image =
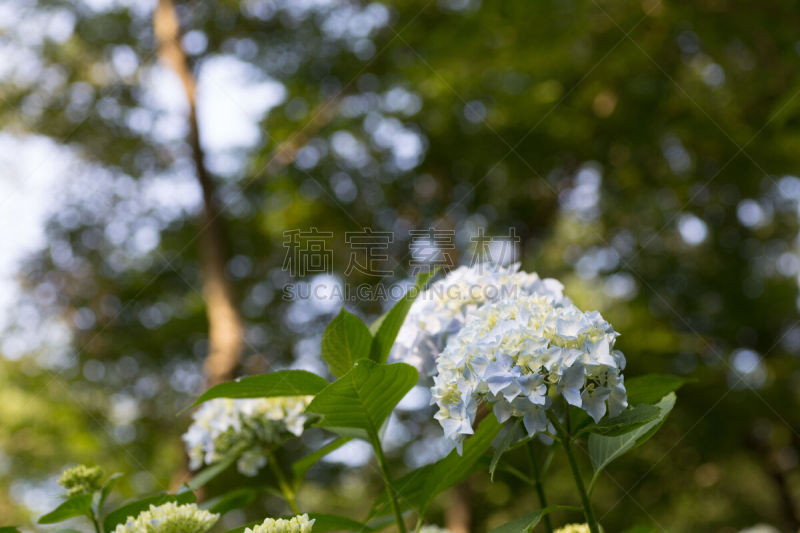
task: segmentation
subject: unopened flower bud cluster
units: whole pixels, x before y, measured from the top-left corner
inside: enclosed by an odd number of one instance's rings
[[[198,508],[196,504],[185,504],[181,505],[171,502],[158,506],[151,505],[149,509],[140,513],[137,517],[129,517],[124,524],[120,524],[115,528],[114,533],[204,533],[212,528],[220,516]]]
[[[65,470],[57,482],[67,490],[67,496],[71,497],[76,495],[90,493],[100,488],[100,481],[103,476],[103,472],[101,468],[97,466],[78,465],[72,468]]]

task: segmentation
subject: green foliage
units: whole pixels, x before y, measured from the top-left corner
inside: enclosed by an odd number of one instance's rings
[[[68,498],[52,511],[39,518],[38,523],[43,524],[49,524],[58,523],[79,516],[92,516],[92,504],[93,494],[81,494]]]
[[[411,366],[403,363],[381,364],[365,359],[357,362],[350,371],[318,393],[306,411],[323,416],[316,424],[332,430],[351,429],[364,430],[368,436],[376,436],[381,426],[397,404],[418,381],[418,372]]]
[[[792,531],[779,479],[788,480],[790,496],[798,491],[797,479],[770,464],[769,457],[796,455],[798,344],[794,340],[797,286],[792,268],[798,224],[795,206],[774,187],[780,176],[797,174],[798,104],[797,15],[783,5],[704,3],[549,1],[538,2],[387,2],[391,18],[357,43],[373,55],[355,54],[356,42],[330,35],[330,27],[351,4],[334,4],[311,13],[278,4],[268,13],[234,1],[196,9],[181,4],[183,23],[207,44],[190,59],[198,74],[215,61],[237,57],[253,77],[283,84],[285,100],[262,117],[258,144],[212,159],[236,162],[211,174],[223,188],[221,218],[230,256],[250,266],[228,272],[250,333],[239,373],[253,375],[290,363],[298,341],[320,334],[330,315],[321,313],[299,323],[292,320],[291,304],[278,296],[287,280],[280,273],[284,229],[316,227],[340,234],[362,226],[384,229],[438,225],[457,229],[460,257],[462,238],[476,225],[495,235],[514,227],[521,239],[522,265],[567,282],[569,296],[584,307],[600,309],[618,328],[631,371],[693,375],[699,384],[682,392],[666,433],[614,466],[626,477],[639,479],[672,444],[681,468],[661,462],[629,495],[670,531],[741,529],[763,520]],[[207,329],[197,242],[196,209],[167,209],[144,190],[154,177],[168,185],[186,177],[185,145],[158,135],[166,110],[154,109],[147,79],[164,79],[153,50],[151,14],[138,3],[114,3],[105,8],[49,0],[24,3],[24,17],[58,15],[75,23],[62,42],[29,29],[51,27],[48,22],[12,20],[2,32],[11,57],[25,64],[2,79],[0,121],[5,132],[34,135],[79,154],[86,166],[65,176],[77,191],[54,209],[42,248],[19,270],[26,286],[18,317],[54,316],[71,328],[71,363],[56,374],[37,345],[20,362],[0,361],[0,448],[11,460],[0,484],[0,516],[13,523],[28,523],[28,511],[8,493],[11,482],[48,480],[63,464],[97,459],[109,472],[126,468],[131,453],[163,485],[181,463],[176,406],[188,405],[200,391],[175,377],[202,366]],[[390,150],[371,137],[377,117],[419,134],[425,151],[414,168],[395,166]],[[738,378],[728,365],[730,353],[742,346],[759,352],[768,379],[753,392],[731,388]],[[318,157],[275,169],[266,165],[280,141],[300,139],[301,129]],[[109,408],[120,395],[136,398],[141,416],[124,429],[136,438],[120,447]],[[314,131],[305,124],[340,87],[346,99],[329,123]],[[608,532],[649,518],[634,505],[613,510],[604,520]],[[702,218],[709,234],[697,246],[684,243],[678,229],[684,215]],[[349,134],[363,150],[365,159],[354,164],[331,146],[336,135]],[[631,405],[654,404],[670,390],[641,388],[626,378]],[[136,232],[151,222],[158,236],[153,249],[133,255]],[[753,227],[740,222],[737,209],[747,200],[759,203],[765,217]],[[582,171],[597,169],[596,203],[582,211],[569,198],[595,196]],[[481,489],[477,528],[501,507]],[[417,105],[392,107],[388,91],[399,88],[409,92]],[[208,489],[211,496],[238,484],[240,479],[221,474]],[[725,472],[711,487],[696,481],[707,468]],[[337,469],[325,467],[315,480],[325,487],[336,482]],[[76,311],[86,309],[96,318],[92,325],[72,326]],[[369,319],[381,313],[378,302],[359,302],[359,312]],[[342,174],[351,180],[355,198],[336,196]],[[343,272],[349,256],[338,244],[332,271]],[[116,71],[121,56],[140,68],[134,75]],[[408,242],[399,232],[391,256],[404,257]],[[607,482],[602,488],[609,502],[627,491]],[[98,382],[82,371],[100,363],[106,376]],[[129,498],[134,487],[128,477],[116,489]],[[515,495],[526,487],[501,477]],[[565,475],[564,464],[555,463],[553,476]],[[470,120],[466,106],[485,111]],[[404,468],[399,450],[390,466]],[[708,83],[713,72],[724,74],[718,84]],[[133,205],[143,210],[126,219]]]
[[[494,415],[489,415],[483,420],[474,434],[464,442],[462,456],[453,450],[447,457],[433,464],[427,465],[411,472],[393,482],[399,497],[400,506],[414,509],[423,514],[437,495],[483,468],[478,462],[491,445],[501,428]],[[375,517],[387,512],[387,501],[381,497],[373,506],[370,516]]]
[[[368,358],[373,337],[362,320],[342,308],[339,314],[329,323],[322,336],[321,355],[323,360],[327,362],[331,372],[335,377],[340,377],[349,371],[359,359]]]
[[[360,533],[368,533],[375,530],[367,525],[348,518],[339,516],[319,513],[309,513],[309,518],[315,520],[313,528],[313,533],[335,531],[350,531]]]
[[[257,491],[252,488],[239,488],[228,492],[205,502],[201,507],[212,513],[216,513],[223,515],[233,510],[244,508],[253,502],[257,495]]]
[[[291,467],[294,475],[296,485],[298,486],[310,468],[314,466],[317,462],[330,453],[334,451],[351,440],[349,437],[339,437],[310,454],[294,462]]]
[[[508,522],[498,527],[491,530],[490,533],[527,533],[533,529],[541,520],[546,515],[555,511],[580,511],[580,508],[571,506],[550,506],[533,512]]]
[[[236,381],[219,384],[211,388],[201,395],[191,406],[195,406],[215,398],[247,398],[270,397],[312,395],[316,394],[325,388],[328,384],[326,380],[315,374],[302,370],[284,370],[261,375],[246,377]]]
[[[641,404],[625,410],[621,414],[616,417],[610,418],[606,417],[596,424],[592,424],[583,429],[584,431],[594,434],[608,436],[619,436],[630,432],[643,425],[660,417],[662,410],[657,406],[653,405]]]
[[[659,410],[658,418],[646,423],[629,432],[615,436],[606,436],[599,434],[589,435],[588,444],[589,455],[595,472],[594,478],[616,458],[649,440],[663,423],[675,404],[676,397],[674,393],[669,393],[660,400],[656,405]]]

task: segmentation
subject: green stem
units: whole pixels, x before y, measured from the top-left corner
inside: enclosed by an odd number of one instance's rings
[[[374,431],[370,431],[369,435],[371,443],[375,451],[380,471],[384,481],[388,498],[393,512],[399,533],[406,533],[406,527],[393,489],[393,485],[389,475],[387,462],[382,449],[380,441],[377,435]]]
[[[537,463],[533,440],[528,440],[527,445],[528,455],[531,467],[535,488],[537,492],[540,504],[540,508],[543,509],[547,507],[547,500],[544,489],[539,468]],[[552,521],[548,513],[543,518],[544,523],[547,533],[553,533]]]
[[[581,498],[585,517],[591,533],[600,533],[600,529],[594,514],[589,497],[584,485],[578,465],[571,446],[571,436],[567,430],[561,425],[556,416],[550,413],[550,418],[561,438],[563,447],[567,456],[577,488]]]
[[[279,487],[290,508],[294,514],[299,515],[300,511],[295,498],[295,492],[291,489],[277,461],[275,454],[268,448],[266,448],[266,453],[268,457],[268,463],[278,482]]]
[[[101,533],[100,525],[94,512],[93,512],[89,515],[92,522],[96,533]]]

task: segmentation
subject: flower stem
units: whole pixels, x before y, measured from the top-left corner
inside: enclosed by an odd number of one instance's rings
[[[381,446],[380,440],[375,432],[369,432],[370,441],[376,454],[380,472],[385,484],[387,494],[395,519],[399,533],[406,533],[406,528],[394,491],[392,482],[389,475],[387,462]]]
[[[566,429],[561,425],[556,416],[551,415],[550,418],[561,438],[563,447],[567,456],[577,488],[581,498],[585,517],[591,533],[600,533],[600,529],[594,514],[588,494],[584,485],[578,465],[572,449],[571,443],[572,437]]]
[[[90,516],[92,522],[96,533],[101,533],[101,531],[99,523],[97,518],[94,513],[93,511]]]
[[[275,454],[266,447],[266,452],[268,456],[268,463],[278,482],[279,487],[290,508],[294,514],[299,515],[300,511],[295,498],[295,492],[290,487],[277,461]]]
[[[528,455],[531,466],[531,470],[541,509],[547,508],[547,501],[538,465],[536,461],[536,457],[533,440],[528,440],[527,445]],[[547,533],[552,533],[553,529],[552,522],[549,514],[546,514],[543,519]]]

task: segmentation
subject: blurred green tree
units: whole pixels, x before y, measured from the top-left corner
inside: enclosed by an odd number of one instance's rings
[[[764,520],[788,531],[800,526],[798,325],[798,200],[797,156],[800,71],[796,29],[800,13],[786,2],[740,5],[714,0],[689,3],[568,1],[483,3],[473,0],[389,2],[176,2],[187,66],[198,81],[199,144],[192,149],[184,95],[178,90],[171,109],[155,97],[177,83],[159,61],[151,4],[42,1],[12,4],[16,19],[3,28],[2,44],[15,57],[1,86],[0,122],[15,135],[44,135],[68,147],[87,165],[47,225],[48,247],[24,263],[25,307],[37,312],[8,335],[58,322],[70,325],[72,336],[66,358],[54,367],[31,345],[26,379],[46,383],[52,375],[68,389],[75,437],[105,451],[121,444],[136,460],[117,468],[154,472],[156,486],[167,483],[178,466],[176,439],[186,422],[174,416],[209,378],[202,371],[209,350],[208,263],[197,227],[204,206],[196,186],[198,151],[219,125],[203,112],[203,91],[227,98],[246,112],[261,105],[255,141],[228,150],[206,148],[207,180],[215,190],[219,241],[227,256],[224,272],[232,308],[242,316],[243,346],[235,373],[254,374],[279,365],[315,363],[306,338],[317,336],[337,306],[285,301],[282,289],[293,280],[283,269],[285,230],[314,228],[332,232],[333,270],[340,278],[349,260],[343,233],[369,227],[396,235],[390,249],[397,280],[407,277],[409,229],[454,229],[461,258],[468,261],[475,233],[520,235],[522,267],[565,280],[568,294],[582,307],[600,309],[623,335],[618,344],[628,357],[628,375],[657,371],[693,376],[664,432],[603,477],[597,492],[597,509],[609,532],[639,521],[678,531],[731,531]],[[8,480],[52,477],[66,457],[49,455],[33,440],[30,461],[3,441]],[[522,488],[501,476],[494,485],[473,483],[476,530],[502,522],[495,512]],[[246,96],[228,96],[203,75],[222,60],[253,88]],[[65,421],[41,423],[32,409],[30,421],[7,427],[37,427],[41,439],[58,439]],[[139,416],[115,423],[106,407],[133,399]],[[358,312],[376,317],[382,304],[373,301]],[[81,417],[81,395],[92,395],[90,414]],[[376,283],[355,273],[347,281]]]

